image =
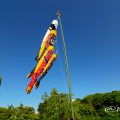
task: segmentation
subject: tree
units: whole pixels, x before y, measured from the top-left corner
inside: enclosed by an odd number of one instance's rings
[[[35,114],[35,111],[33,107],[25,106],[22,104],[19,105],[21,106],[15,107],[13,105],[9,105],[8,108],[4,108],[0,107],[0,120],[72,120],[71,116],[70,103],[68,99],[68,95],[66,94],[61,93],[59,94],[55,88],[51,91],[50,95],[45,98],[43,102],[39,104],[38,109],[39,114]],[[98,93],[91,95],[89,95],[82,99],[77,99],[74,101],[73,102],[73,110],[75,118],[75,120],[120,120],[120,91],[114,91],[110,93],[106,93],[102,94]],[[117,107],[115,108],[119,107],[119,110],[114,110],[112,113],[111,111],[107,112],[105,111],[105,107],[107,107],[112,106],[110,105]]]
[[[118,112],[112,112],[108,113],[105,111],[105,107],[112,105],[120,105],[120,91],[113,91],[115,92],[100,94],[102,93],[98,93],[91,95],[89,95],[82,99],[77,99],[74,101],[73,102],[73,109],[74,115],[76,120],[114,120],[119,120],[120,118],[120,113]],[[44,102],[39,104],[38,109],[40,116],[39,115],[40,120],[71,120],[71,116],[70,105],[67,94],[59,94],[56,89],[52,89],[52,90],[50,94]]]
[[[48,97],[47,93],[45,92],[44,92],[41,97],[41,98],[44,102]]]
[[[49,97],[42,103],[39,104],[38,109],[40,116],[40,120],[47,120],[45,119],[50,120],[61,120],[59,119],[64,120],[70,120],[70,114],[69,114],[70,112],[69,107],[70,109],[69,104],[66,94],[58,94],[57,90],[55,88],[53,89],[52,90]]]
[[[59,95],[58,94],[58,90],[57,92],[56,88],[53,88],[51,92],[51,96]]]
[[[0,108],[0,120],[39,120],[38,117],[37,113],[36,115],[35,112],[35,111],[33,107],[31,107],[23,106],[23,104],[19,105],[21,106],[15,107],[12,105],[8,106],[8,108]]]

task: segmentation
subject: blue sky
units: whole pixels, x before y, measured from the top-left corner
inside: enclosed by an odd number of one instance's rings
[[[41,43],[45,33],[52,20],[56,18],[55,12],[59,9],[62,13],[62,20],[66,43],[67,47],[67,51],[69,62],[69,67],[71,76],[71,80],[72,90],[74,94],[73,98],[82,98],[87,95],[100,92],[109,92],[113,90],[120,90],[120,24],[120,1],[104,0],[99,1],[95,0],[86,0],[82,1],[78,0],[63,1],[65,0],[54,1],[50,1],[46,0],[42,1],[36,0],[34,1],[30,0],[22,1],[8,0],[0,1],[0,74],[3,78],[3,83],[0,89],[0,106],[6,106],[12,104],[16,106],[23,102],[24,105],[33,106],[36,110],[38,105],[41,101],[41,95],[45,92],[50,93],[51,89],[55,87],[60,92],[67,93],[66,83],[67,85],[67,78],[66,74],[62,43],[61,42],[61,33],[58,26],[58,35],[57,39],[58,43],[58,48],[64,74],[66,81],[63,80],[63,76],[61,70],[58,58],[49,72],[42,81],[40,86],[38,90],[33,89],[32,93],[29,95],[26,94],[25,90],[30,80],[25,78],[28,73],[33,69],[36,64],[35,58],[39,49]],[[56,51],[58,49],[55,47]]]

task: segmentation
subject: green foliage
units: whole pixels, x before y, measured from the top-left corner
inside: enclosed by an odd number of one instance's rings
[[[73,103],[73,108],[75,119],[76,120],[119,120],[120,118],[120,112],[106,112],[105,109],[106,107],[113,106],[119,106],[120,108],[120,91],[114,91],[110,93],[107,93],[103,94],[97,93],[93,95],[90,95],[86,97],[83,99],[76,99]],[[68,99],[68,95],[64,94],[58,94],[58,93],[56,89],[53,89],[49,97],[48,98],[44,100],[44,102],[39,104],[38,109],[40,116],[39,115],[40,120],[71,120],[71,114],[70,105]]]
[[[59,94],[57,90],[54,88],[51,92],[49,96],[45,92],[42,96],[42,103],[39,104],[38,108],[38,112],[36,115],[33,107],[29,107],[25,106],[22,104],[19,105],[21,106],[15,107],[12,105],[8,106],[8,108],[6,108],[0,107],[0,120],[72,120],[71,114],[70,103],[68,99],[68,94]],[[77,99],[71,103],[73,103],[73,110],[75,118],[75,120],[120,120],[120,91],[112,91],[114,92],[102,94],[98,93],[91,95],[89,95],[82,99]],[[119,111],[112,111],[106,112],[105,109],[106,107],[110,107],[109,106],[119,107]]]
[[[19,107],[15,107],[12,105],[8,106],[8,108],[4,108],[0,107],[0,120],[38,120],[38,115],[36,115],[33,107],[29,107],[23,106],[22,103]]]
[[[57,90],[55,89],[53,89],[50,95],[44,102],[45,103],[40,103],[39,107],[38,108],[39,113],[40,115],[40,119],[43,120],[61,120],[59,119],[63,120],[61,119],[65,120],[69,120],[70,119],[70,115],[69,112],[70,114],[70,109],[68,100],[67,95],[63,94],[58,94]]]

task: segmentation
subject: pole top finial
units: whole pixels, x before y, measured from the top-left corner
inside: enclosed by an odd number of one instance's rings
[[[61,14],[59,10],[57,10],[56,15],[60,17],[61,15]]]

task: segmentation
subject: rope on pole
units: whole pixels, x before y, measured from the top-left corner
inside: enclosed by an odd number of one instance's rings
[[[58,48],[57,39],[56,40],[56,45],[58,53],[57,56],[58,54],[58,59],[61,71],[62,76],[64,81],[66,91],[68,91],[67,83],[66,82],[64,73],[61,61],[59,52]]]
[[[61,32],[62,36],[62,41],[64,48],[64,54],[66,65],[66,69],[68,80],[69,96],[70,106],[72,115],[72,119],[75,120],[73,111],[72,100],[72,91],[70,81],[70,74],[68,65],[68,61],[66,49],[66,45],[65,42],[63,29],[61,19],[61,14],[58,10],[56,13],[56,14],[58,18],[60,25]]]

